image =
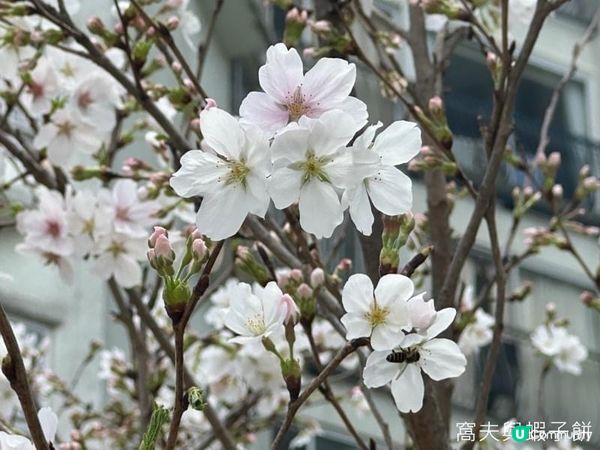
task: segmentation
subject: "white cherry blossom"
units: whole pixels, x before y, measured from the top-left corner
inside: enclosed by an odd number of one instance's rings
[[[98,244],[99,255],[95,262],[93,270],[102,279],[107,280],[113,277],[117,283],[126,288],[133,287],[141,283],[142,279],[142,270],[139,262],[146,259],[147,242],[145,238],[135,238],[129,235],[118,233],[114,233],[103,237]]]
[[[70,102],[70,106],[83,122],[103,132],[110,132],[116,123],[116,108],[121,105],[119,94],[120,90],[113,80],[106,76],[106,74],[96,71],[84,78],[71,93]]]
[[[305,231],[315,234],[317,238],[330,237],[335,229],[343,220],[343,208],[337,189],[343,189],[348,185],[352,161],[345,146],[357,130],[355,123],[349,115],[341,111],[336,110],[324,113],[318,120],[300,120],[298,125],[291,126],[275,137],[271,149],[274,165],[269,187],[270,194],[276,207],[280,209],[286,208],[295,202],[299,202],[300,224]]]
[[[404,337],[404,332],[412,328],[407,302],[413,296],[414,286],[410,278],[397,274],[389,274],[382,277],[379,281],[375,290],[369,277],[364,274],[355,274],[350,277],[344,287],[342,294],[342,301],[346,314],[340,318],[347,331],[346,338],[349,340],[361,337],[370,337],[372,347],[376,350],[386,350],[394,348]]]
[[[559,371],[577,375],[581,375],[581,363],[588,358],[588,351],[577,336],[569,334],[565,327],[557,326],[553,324],[541,325],[535,329],[531,336],[531,340],[533,345],[540,353],[549,358],[552,363]]]
[[[345,196],[349,204],[350,215],[358,230],[364,234],[370,235],[374,219],[369,201],[381,212],[391,216],[405,213],[412,208],[412,183],[409,177],[400,171],[396,166],[406,163],[412,159],[421,149],[421,135],[420,130],[415,123],[406,121],[395,121],[375,138],[375,133],[382,123],[370,127],[357,139],[351,148],[353,159],[353,171],[355,184],[347,191]]]
[[[206,143],[214,150],[215,154],[200,150],[187,151],[181,159],[181,168],[171,177],[171,185],[178,195],[184,197],[203,196],[202,202],[197,214],[196,223],[205,235],[215,240],[221,240],[236,234],[249,213],[264,217],[269,204],[269,199],[266,186],[270,165],[267,139],[256,129],[244,130],[236,119],[223,110],[214,107],[202,112],[200,116],[201,128]]]
[[[493,328],[495,321],[494,317],[484,311],[479,307],[474,314],[473,321],[468,324],[464,329],[461,334],[458,341],[458,345],[465,355],[474,354],[482,347],[487,345],[491,342],[493,335]]]
[[[351,115],[358,129],[365,125],[368,116],[366,106],[362,101],[350,96],[356,77],[356,66],[342,59],[332,58],[322,58],[304,75],[303,66],[299,53],[294,49],[287,49],[284,44],[280,43],[267,49],[266,62],[259,70],[259,82],[264,92],[251,92],[243,101],[240,107],[240,114],[243,125],[256,125],[272,134],[282,129],[290,122],[296,121],[302,117],[317,118],[326,112],[336,109],[342,110]]]
[[[432,380],[437,381],[460,376],[464,372],[466,365],[466,359],[460,350],[457,344],[449,339],[435,337],[445,329],[453,320],[455,313],[454,308],[446,308],[454,312],[454,314],[448,314],[438,315],[424,335],[414,333],[408,334],[401,344],[392,351],[374,351],[369,356],[363,374],[363,381],[368,388],[376,388],[391,383],[391,390],[397,408],[403,413],[419,411],[422,407],[424,394],[424,383],[421,371],[425,372]]]
[[[48,159],[57,166],[66,165],[69,161],[73,153],[80,151],[87,154],[92,154],[99,150],[104,138],[99,135],[98,131],[89,125],[83,123],[71,109],[67,108],[63,108],[54,113],[50,121],[41,127],[33,142],[34,147],[38,149],[46,148],[48,153]]]
[[[36,116],[41,115],[50,111],[52,104],[52,100],[57,97],[60,92],[60,88],[57,74],[55,68],[48,58],[40,58],[35,67],[30,73],[30,79],[24,92],[23,99],[24,106]]]
[[[55,413],[48,407],[44,407],[39,410],[38,415],[38,419],[42,429],[46,441],[50,442],[54,441],[58,424],[58,419]],[[35,447],[31,441],[26,437],[15,434],[9,434],[3,431],[0,431],[0,450],[35,450]]]
[[[282,330],[284,321],[287,314],[287,309],[282,301],[283,294],[275,282],[269,282],[260,294],[255,295],[249,285],[245,283],[238,283],[238,292],[231,299],[230,309],[225,317],[225,325],[238,335],[230,340],[235,343],[250,343],[258,341]]]

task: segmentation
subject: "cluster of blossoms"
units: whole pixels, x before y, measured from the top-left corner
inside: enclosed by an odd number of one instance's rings
[[[389,274],[382,277],[374,290],[371,280],[364,274],[355,274],[350,277],[343,289],[342,300],[346,313],[341,319],[347,330],[347,339],[354,339],[360,337],[370,337],[373,351],[369,356],[363,372],[363,381],[368,388],[375,388],[391,383],[391,391],[397,407],[402,412],[416,412],[422,408],[424,393],[424,383],[421,371],[425,372],[432,380],[436,381],[460,376],[464,372],[466,365],[466,359],[456,343],[449,339],[436,337],[453,323],[456,313],[455,308],[446,308],[436,312],[433,300],[425,301],[424,293],[414,296],[414,286],[412,281],[403,275]]]
[[[578,337],[569,333],[566,328],[567,324],[564,320],[557,320],[556,315],[556,308],[554,304],[548,304],[546,309],[547,319],[545,323],[537,327],[531,335],[531,340],[532,344],[537,351],[546,358],[547,363],[547,367],[556,367],[559,371],[576,375],[580,375],[582,371],[581,363],[586,360],[588,356],[588,349],[583,345]]]
[[[125,287],[131,287],[141,283],[142,271],[139,262],[145,260],[146,250],[145,246],[148,227],[155,222],[159,206],[155,201],[140,198],[137,185],[133,180],[120,180],[113,184],[112,190],[104,189],[97,191],[86,190],[70,191],[64,197],[57,191],[40,188],[37,195],[39,203],[37,209],[25,210],[17,215],[17,227],[20,233],[24,235],[24,242],[18,245],[17,249],[22,252],[38,254],[49,264],[57,264],[64,279],[71,281],[73,276],[72,257],[85,258],[94,257],[93,270],[100,278],[107,280],[114,276],[117,282]]]
[[[197,215],[197,225],[211,239],[219,240],[235,235],[249,213],[263,218],[272,200],[278,210],[298,203],[301,228],[319,238],[330,237],[343,219],[343,211],[349,207],[352,219],[362,233],[370,235],[373,219],[370,202],[384,214],[395,215],[407,212],[412,206],[411,180],[395,166],[409,162],[419,151],[421,146],[420,131],[413,122],[396,121],[376,137],[375,133],[380,124],[370,127],[349,146],[355,136],[367,122],[366,104],[349,95],[354,85],[356,74],[356,67],[342,59],[324,58],[305,74],[297,51],[278,44],[268,49],[266,64],[259,69],[259,80],[264,92],[251,92],[241,104],[239,120],[217,107],[206,108],[200,115],[200,129],[204,138],[205,149],[188,151],[181,160],[182,167],[171,178],[171,186],[182,197],[202,196],[203,200]]]

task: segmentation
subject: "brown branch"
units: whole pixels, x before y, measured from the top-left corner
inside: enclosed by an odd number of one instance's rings
[[[216,23],[222,9],[225,0],[216,0],[209,24],[204,41],[205,42],[201,43],[198,49],[198,59],[196,71],[196,79],[201,80],[204,67],[208,53],[209,48],[213,38],[216,26]]]
[[[8,380],[12,389],[15,391],[21,405],[32,440],[37,450],[49,450],[49,444],[46,440],[40,423],[37,414],[37,410],[30,387],[26,370],[22,357],[19,346],[8,318],[2,305],[0,303],[0,333],[4,341],[8,354],[2,361],[2,371]]]
[[[350,342],[340,349],[335,356],[311,382],[296,400],[289,402],[288,409],[285,418],[271,446],[271,450],[279,450],[283,440],[293,421],[296,414],[301,407],[308,399],[314,391],[318,389],[327,378],[339,365],[346,357],[355,351],[360,347],[368,344],[368,339],[364,338],[360,338]]]
[[[551,99],[545,111],[541,130],[539,142],[536,153],[538,155],[544,155],[547,147],[550,142],[549,132],[556,110],[563,89],[574,76],[578,68],[577,65],[579,58],[584,48],[590,41],[598,28],[600,21],[600,11],[598,11],[593,18],[579,41],[573,47],[571,60],[569,68],[555,87],[553,91]]]
[[[428,246],[423,248],[414,256],[409,260],[399,273],[410,278],[419,267],[426,261],[428,257],[433,251],[433,246]]]

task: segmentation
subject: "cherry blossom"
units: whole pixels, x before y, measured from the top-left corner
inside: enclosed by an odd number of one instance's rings
[[[577,375],[581,375],[581,363],[588,358],[588,351],[577,336],[569,334],[565,327],[550,324],[548,325],[541,325],[535,329],[531,336],[531,340],[533,345],[542,355],[546,356],[559,371]]]
[[[383,350],[392,349],[404,336],[404,332],[412,328],[407,303],[414,291],[414,286],[411,280],[403,275],[389,274],[382,277],[379,281],[375,290],[369,277],[364,274],[355,274],[350,277],[344,287],[342,294],[342,301],[346,314],[340,318],[347,331],[346,338],[350,340],[360,337],[371,337],[371,346],[376,350]]]
[[[146,239],[142,238],[134,238],[130,235],[119,233],[115,233],[101,238],[98,244],[99,255],[94,264],[94,272],[102,279],[107,280],[114,276],[116,282],[126,288],[132,287],[140,284],[142,277],[142,270],[138,261],[143,261],[146,257],[146,250],[147,246]]]
[[[139,196],[137,183],[129,179],[124,179],[116,182],[113,186],[112,191],[102,191],[99,196],[99,204],[108,210],[113,222],[114,229],[116,232],[139,237],[147,235],[147,230],[155,221],[154,215],[158,209],[156,204],[151,201],[141,201]]]
[[[73,241],[68,234],[69,228],[66,207],[64,199],[60,193],[56,191],[52,191],[41,187],[38,192],[38,208],[21,212],[17,217],[17,228],[19,232],[25,236],[25,242],[28,246],[37,248],[44,252],[64,256],[72,253],[74,249]]]
[[[350,155],[345,146],[357,130],[355,123],[349,115],[341,111],[336,110],[325,113],[317,120],[300,120],[299,124],[291,126],[275,137],[271,149],[274,164],[269,186],[270,195],[276,207],[280,209],[286,208],[295,202],[299,202],[300,224],[305,231],[315,234],[317,238],[330,237],[335,229],[343,220],[343,207],[336,189],[342,189],[348,186],[352,163]]]
[[[54,113],[50,121],[41,127],[33,142],[34,147],[41,149],[46,148],[48,153],[48,159],[54,164],[59,166],[68,164],[72,154],[78,151],[89,154],[96,153],[102,144],[103,139],[94,128],[89,125],[83,123],[71,109],[67,108],[63,108]]]
[[[23,102],[26,107],[35,115],[41,115],[50,111],[52,104],[52,100],[57,97],[60,92],[60,88],[56,70],[48,58],[41,58],[37,63],[35,68],[30,73],[30,78],[27,84],[27,88],[24,93]]]
[[[495,319],[479,307],[475,312],[472,321],[466,325],[461,334],[458,341],[458,344],[462,352],[466,355],[475,353],[482,347],[489,344],[492,340],[493,334],[493,327],[495,323]]]
[[[203,200],[197,214],[196,223],[205,235],[215,240],[221,240],[231,236],[237,232],[249,213],[264,217],[269,204],[269,199],[266,186],[270,165],[267,139],[256,129],[244,130],[236,119],[224,111],[215,107],[203,111],[200,116],[202,132],[206,142],[217,154],[213,154],[202,150],[188,151],[181,159],[181,168],[171,177],[171,185],[178,195],[185,197],[202,196]]]
[[[103,73],[97,72],[92,72],[92,74],[83,79],[72,92],[70,99],[70,106],[78,115],[81,121],[104,132],[110,132],[114,126],[116,121],[116,110],[121,104],[119,95],[120,91],[115,83]]]
[[[58,419],[55,413],[50,408],[46,407],[40,409],[38,413],[38,419],[42,429],[45,438],[48,443],[54,441],[58,424]],[[0,449],[5,450],[35,450],[35,447],[28,438],[15,434],[9,434],[3,431],[0,431]]]
[[[95,244],[99,237],[109,234],[112,230],[113,223],[110,209],[97,203],[98,194],[90,190],[81,190],[72,195],[67,197],[67,215],[70,235],[72,235],[75,247],[75,253],[81,256],[88,254],[94,249]]]
[[[406,121],[395,121],[374,139],[376,130],[380,127],[381,123],[370,127],[357,139],[351,148],[353,159],[354,177],[355,185],[347,191],[345,196],[349,204],[350,215],[358,230],[364,234],[370,235],[374,219],[369,200],[370,199],[376,209],[385,214],[391,216],[405,213],[412,208],[412,183],[409,177],[394,166],[409,162],[421,149],[421,138],[420,131],[415,123]]]
[[[317,118],[326,112],[336,109],[342,110],[351,115],[358,130],[365,124],[368,116],[365,103],[349,95],[356,80],[356,67],[343,59],[331,58],[322,58],[304,75],[302,61],[296,49],[287,49],[284,44],[280,43],[267,49],[266,64],[259,69],[259,81],[264,92],[251,92],[243,101],[240,107],[240,114],[243,125],[256,125],[272,134],[282,129],[290,122],[296,121],[302,117]]]
[[[255,295],[247,283],[238,283],[237,292],[231,300],[230,309],[225,317],[225,325],[240,336],[233,337],[230,342],[241,343],[250,343],[258,341],[282,330],[283,324],[288,312],[286,304],[281,301],[283,294],[275,282],[269,282],[260,294]]]
[[[391,383],[391,390],[397,408],[403,413],[419,411],[422,407],[424,394],[424,384],[421,371],[425,372],[432,380],[437,381],[460,376],[464,372],[466,365],[466,359],[455,342],[449,339],[441,338],[436,338],[454,319],[455,311],[452,307],[447,309],[452,310],[454,314],[438,315],[434,321],[426,331],[424,336],[416,333],[409,334],[391,351],[375,351],[370,354],[363,372],[363,381],[368,388],[376,388]],[[450,323],[445,319],[452,317]]]

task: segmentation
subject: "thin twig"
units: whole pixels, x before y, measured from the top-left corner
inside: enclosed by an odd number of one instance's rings
[[[10,323],[4,309],[0,303],[0,331],[8,354],[2,361],[2,371],[8,380],[12,389],[15,391],[21,405],[27,425],[31,435],[32,440],[37,450],[49,450],[49,444],[46,440],[40,423],[37,414],[37,410],[30,387],[27,374],[18,343]]]
[[[201,43],[198,49],[198,59],[196,71],[196,79],[201,80],[204,67],[208,53],[216,27],[216,23],[221,11],[224,4],[224,0],[216,0],[204,41],[205,42]]]

